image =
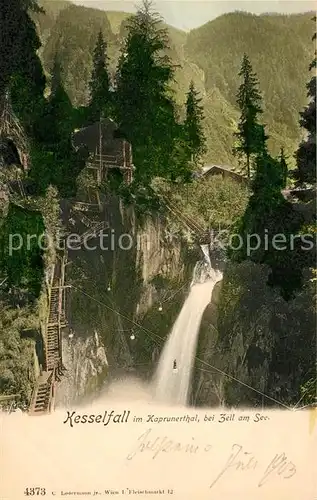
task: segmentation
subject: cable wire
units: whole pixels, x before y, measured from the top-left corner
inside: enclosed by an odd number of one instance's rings
[[[73,286],[74,289],[76,289],[82,293],[96,302],[122,317],[136,326],[142,330],[157,344],[163,343],[164,345],[165,340],[160,336],[149,330],[141,325],[130,318],[103,303],[104,302],[99,301],[81,289]],[[268,399],[289,410],[293,412],[293,408],[290,407],[281,402],[243,382],[235,377],[212,365],[205,361],[200,359],[195,355],[195,360],[209,367],[219,373],[244,386]],[[198,370],[203,371],[208,371],[201,368],[197,368]],[[155,340],[159,338],[159,341]],[[153,336],[156,337],[154,340]]]

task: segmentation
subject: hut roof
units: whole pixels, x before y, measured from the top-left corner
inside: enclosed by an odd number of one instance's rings
[[[73,135],[73,143],[76,149],[77,148],[84,145],[88,148],[89,152],[93,154],[97,152],[102,154],[117,155],[121,153],[123,141],[124,139],[116,137],[118,130],[117,124],[112,119],[106,119],[101,122],[97,122],[78,131],[75,131]],[[101,140],[101,153],[100,150],[100,138]]]

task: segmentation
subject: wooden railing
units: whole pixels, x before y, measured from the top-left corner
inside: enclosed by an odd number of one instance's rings
[[[192,219],[181,211],[177,206],[164,197],[163,199],[164,199],[165,204],[169,211],[177,216],[179,220],[191,230],[198,236],[202,236],[206,231],[203,227],[198,224]]]

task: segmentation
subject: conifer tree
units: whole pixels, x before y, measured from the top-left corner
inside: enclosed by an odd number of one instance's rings
[[[301,117],[300,124],[307,132],[307,137],[300,145],[296,153],[297,169],[293,175],[300,185],[305,182],[310,183],[316,182],[316,66],[316,50],[315,52],[315,57],[310,66],[309,70],[314,70],[315,74],[307,85],[308,92],[307,94],[310,101],[308,105],[303,112],[300,113]],[[314,42],[316,39],[316,32],[313,37]],[[316,16],[312,19],[316,22]]]
[[[240,119],[238,125],[238,132],[234,134],[238,140],[238,144],[233,151],[236,156],[246,158],[246,168],[248,180],[251,176],[251,157],[260,152],[264,145],[266,139],[263,135],[263,128],[258,121],[258,115],[262,113],[261,101],[262,101],[261,95],[258,89],[258,79],[253,71],[251,63],[247,55],[244,54],[241,68],[239,75],[244,80],[239,88],[237,96],[237,102],[241,112]]]
[[[271,269],[268,278],[268,284],[279,288],[284,299],[289,300],[302,285],[303,269],[309,266],[315,255],[302,249],[300,240],[296,240],[293,248],[292,237],[300,233],[303,222],[303,215],[295,210],[292,204],[285,199],[281,191],[286,186],[287,178],[287,165],[283,147],[279,159],[272,158],[267,149],[264,125],[259,125],[260,150],[255,156],[254,164],[255,168],[254,178],[251,183],[252,194],[245,212],[237,226],[237,232],[242,238],[243,244],[241,248],[229,252],[232,259],[238,261],[250,260],[256,263],[265,264]],[[253,249],[248,243],[250,236],[257,238],[259,244]],[[278,235],[276,244],[274,235]]]
[[[160,16],[151,10],[151,4],[148,0],[144,0],[143,4],[138,11],[135,16],[131,17],[127,25],[128,32],[120,59],[117,73],[116,108],[116,118],[122,132],[132,144],[136,168],[135,177],[136,182],[147,184],[156,175],[177,177],[177,165],[173,164],[175,138],[178,138],[178,129],[176,119],[175,103],[171,97],[170,86],[174,76],[174,69],[168,56],[164,53],[168,47],[168,34],[162,23]]]
[[[110,78],[108,72],[108,68],[107,45],[104,39],[101,30],[98,35],[93,57],[93,68],[90,83],[90,101],[88,114],[89,118],[92,122],[99,120],[101,116],[107,116],[111,111],[111,105],[112,95],[110,89]]]
[[[76,191],[76,178],[84,166],[86,156],[82,155],[82,151],[75,151],[72,145],[73,121],[74,111],[70,100],[64,88],[62,81],[60,64],[56,54],[52,71],[51,88],[51,93],[43,113],[37,136],[38,140],[36,147],[33,151],[33,158],[30,176],[35,184],[38,194],[43,194],[49,185],[53,185],[57,187],[61,196],[66,197],[75,195]]]
[[[27,135],[32,137],[34,133],[33,127],[41,111],[44,101],[45,78],[41,63],[39,58],[37,52],[41,45],[37,32],[36,27],[28,12],[29,8],[36,9],[36,2],[28,0],[4,0],[1,4],[0,29],[0,94],[7,90],[10,90],[11,100],[14,112],[21,121]]]
[[[12,74],[23,65],[24,68],[29,59],[32,55],[34,42],[37,50],[40,45],[33,23],[28,15],[28,10],[41,11],[35,0],[1,0],[0,31],[0,95],[4,92],[8,85]],[[27,31],[28,37],[25,36]]]
[[[187,142],[188,150],[192,161],[197,164],[202,157],[206,152],[206,138],[203,131],[203,124],[204,116],[203,107],[201,104],[202,99],[199,97],[199,93],[196,91],[193,80],[191,81],[188,94],[187,92],[186,109],[186,117],[184,125]]]
[[[303,221],[302,214],[295,211],[293,205],[284,198],[281,191],[284,186],[285,170],[280,158],[273,159],[265,149],[255,157],[255,175],[251,184],[252,192],[247,208],[237,227],[237,232],[242,238],[243,246],[237,250],[230,250],[231,258],[239,262],[247,260],[260,264],[265,264],[271,269],[268,278],[268,285],[279,288],[282,296],[286,301],[294,297],[294,292],[302,286],[302,271],[311,256],[307,251],[303,251],[300,244],[300,240],[296,240],[292,249],[291,237],[300,232]],[[258,244],[253,246],[257,239]]]
[[[61,72],[61,67],[59,59],[56,53],[52,70],[51,87],[51,93],[48,99],[48,103],[46,113],[46,126],[44,130],[45,136],[43,139],[47,145],[51,145],[53,149],[57,148],[61,149],[63,142],[68,144],[69,138],[73,131],[73,124],[72,120],[73,112],[73,107],[69,97],[63,86]]]

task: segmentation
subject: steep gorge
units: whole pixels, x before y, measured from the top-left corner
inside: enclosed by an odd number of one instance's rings
[[[70,403],[94,392],[112,380],[132,373],[144,379],[149,380],[165,340],[176,318],[188,292],[195,263],[200,258],[199,249],[189,248],[185,240],[170,238],[168,222],[157,214],[137,216],[133,208],[125,208],[117,198],[113,196],[106,212],[111,225],[104,235],[104,247],[109,243],[109,250],[101,250],[98,237],[90,243],[98,247],[93,251],[82,249],[68,252],[69,262],[67,266],[67,283],[71,285],[68,297],[68,314],[69,326],[74,330],[74,337],[69,340],[67,330],[64,336],[64,352],[65,364],[69,372],[62,383],[59,400]],[[70,218],[73,222],[71,232],[84,231],[80,225],[80,214],[71,211]],[[80,359],[84,360],[85,355],[91,362],[80,363]],[[94,220],[105,217],[104,212]],[[68,359],[73,366],[66,365]]]

